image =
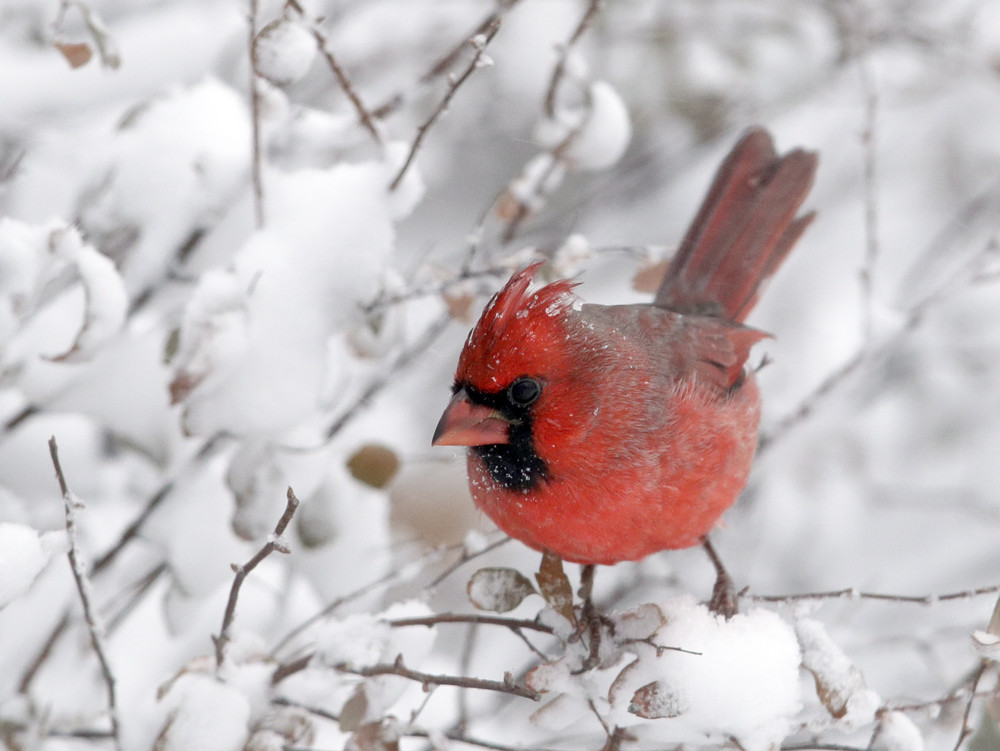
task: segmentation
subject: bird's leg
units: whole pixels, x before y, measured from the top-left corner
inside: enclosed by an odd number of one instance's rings
[[[712,597],[709,604],[709,608],[712,612],[723,615],[727,620],[738,613],[738,598],[734,583],[712,545],[707,535],[703,540],[703,546],[711,561],[716,571],[716,581],[714,585]]]
[[[589,642],[589,655],[581,667],[580,672],[584,672],[596,666],[599,661],[599,653],[601,634],[601,618],[593,604],[592,595],[594,577],[596,568],[596,564],[586,564],[581,567],[581,581],[578,594],[582,601],[581,616],[580,623],[582,631],[588,634]]]

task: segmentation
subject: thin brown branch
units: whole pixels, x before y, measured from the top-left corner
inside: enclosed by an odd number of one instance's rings
[[[524,746],[512,746],[470,736],[459,730],[447,731],[440,733],[436,731],[432,734],[430,731],[417,727],[408,727],[402,733],[402,737],[419,738],[430,738],[441,735],[453,741],[495,751],[525,751]],[[273,699],[273,704],[296,708],[330,721],[339,723],[339,717],[327,710],[293,701],[283,697]],[[554,751],[544,747],[532,746],[533,751]]]
[[[445,312],[428,326],[417,340],[400,354],[393,363],[368,385],[365,389],[345,411],[330,424],[325,433],[326,440],[331,440],[370,403],[373,398],[384,389],[397,374],[408,366],[419,356],[425,352],[446,329],[451,321],[451,316]]]
[[[465,35],[458,44],[454,45],[449,51],[440,56],[418,80],[421,85],[427,85],[448,72],[467,48],[470,39],[486,34],[492,26],[500,21],[505,13],[515,6],[521,0],[498,0],[496,8],[482,20],[472,32]],[[377,120],[387,117],[399,109],[407,98],[401,93],[396,93],[381,104],[374,108],[372,114]]]
[[[248,50],[250,74],[249,79],[251,112],[252,184],[255,225],[259,230],[265,223],[264,194],[262,168],[262,137],[260,120],[261,104],[260,92],[258,88],[258,79],[255,50],[257,31],[258,0],[249,0],[248,36]]]
[[[224,614],[220,633],[217,637],[213,637],[217,667],[221,667],[224,659],[225,648],[230,640],[230,630],[235,617],[236,606],[240,589],[244,580],[263,560],[276,551],[286,554],[290,552],[282,537],[298,506],[299,502],[290,486],[287,491],[287,502],[283,513],[264,546],[244,565],[233,565],[235,574]]]
[[[536,701],[540,699],[541,694],[515,682],[510,673],[505,673],[503,681],[497,681],[459,676],[438,675],[416,671],[406,667],[400,655],[393,663],[383,663],[362,667],[357,667],[344,663],[333,666],[339,672],[366,677],[385,675],[394,675],[421,683],[424,687],[448,685],[463,688],[479,689],[518,696]]]
[[[501,27],[501,17],[497,14],[492,20],[485,32],[471,36],[468,42],[475,51],[469,63],[463,72],[450,80],[448,88],[444,96],[425,121],[419,125],[408,155],[399,171],[389,185],[390,190],[396,190],[413,162],[428,132],[447,109],[459,88],[485,60],[484,55],[486,48],[493,39]]]
[[[77,546],[76,513],[82,507],[82,503],[69,487],[60,463],[56,439],[53,435],[48,442],[50,455],[64,502],[66,531],[69,545],[68,558],[88,629],[92,646],[99,662],[106,690],[111,727],[111,736],[114,747],[120,751],[119,722],[114,678],[103,642],[104,638],[103,627],[93,606],[90,595],[90,586],[85,564],[79,554]]]
[[[60,619],[50,632],[44,643],[23,674],[18,686],[18,694],[27,694],[33,681],[39,670],[51,654],[56,643],[69,626],[70,618],[68,607],[63,613]]]
[[[382,145],[383,141],[376,127],[373,115],[364,103],[349,77],[329,47],[329,39],[317,21],[309,18],[301,4],[296,0],[286,0],[286,7],[294,9],[308,25],[317,45],[318,50],[323,57],[342,90],[348,98],[355,110],[362,125],[369,133],[377,145]]]
[[[430,627],[442,624],[461,624],[494,625],[503,627],[513,630],[531,630],[549,634],[553,633],[553,628],[534,620],[507,618],[500,616],[493,616],[474,614],[449,614],[445,613],[422,617],[388,619],[384,621],[389,627],[398,628],[419,626]]]
[[[567,42],[560,46],[558,59],[548,85],[544,101],[544,112],[551,119],[555,114],[555,102],[559,88],[565,76],[567,59],[575,46],[590,27],[593,21],[603,4],[602,0],[588,0],[587,7],[578,24]]]
[[[981,679],[989,664],[987,660],[982,660],[970,680],[970,686],[968,700],[964,708],[961,725],[958,737],[954,746],[954,751],[959,751],[964,741],[972,732],[969,726],[969,721],[973,704],[976,698],[976,690]]]
[[[996,695],[994,690],[969,692],[961,690],[946,696],[936,699],[919,702],[914,702],[903,704],[896,704],[888,703],[881,711],[892,712],[923,712],[938,709],[943,706],[961,701],[980,699],[987,699]],[[974,672],[978,672],[978,666]]]
[[[874,329],[874,272],[880,252],[879,245],[878,179],[877,164],[877,134],[879,97],[870,63],[869,32],[866,15],[867,10],[862,3],[856,3],[856,10],[859,16],[859,28],[853,38],[859,41],[861,47],[857,52],[860,80],[864,104],[864,127],[862,133],[864,173],[865,229],[866,238],[864,262],[860,273],[861,291],[863,310],[863,333],[865,342],[871,341]]]
[[[124,621],[146,594],[150,591],[153,586],[168,570],[167,562],[161,562],[130,586],[132,591],[121,595],[124,602],[115,611],[113,602],[104,607],[104,611],[113,610],[107,621],[107,630],[109,634],[113,633]]]
[[[163,484],[150,498],[139,514],[126,528],[119,536],[118,540],[99,558],[93,564],[93,573],[100,573],[110,565],[130,542],[137,537],[147,521],[173,490],[175,486],[175,479],[170,479]],[[190,471],[192,466],[210,457],[223,438],[222,434],[217,434],[204,441],[192,458],[178,471],[177,476],[181,476]]]
[[[334,600],[314,615],[308,618],[290,630],[275,646],[271,651],[272,657],[280,651],[297,636],[313,625],[334,612],[343,605],[373,591],[378,588],[394,581],[401,575],[399,571],[391,571],[378,579],[368,583],[348,594]],[[308,657],[299,659],[311,659],[311,653]]]
[[[937,595],[914,596],[860,591],[852,588],[821,592],[784,595],[754,595],[743,589],[739,597],[758,602],[781,603],[791,603],[812,600],[870,600],[931,606],[941,602],[969,599],[976,597],[1000,593],[1000,585],[992,585],[979,588]]]
[[[780,420],[765,434],[761,435],[758,445],[758,453],[763,452],[777,441],[783,438],[794,428],[807,419],[824,400],[841,387],[860,367],[889,353],[905,336],[918,328],[932,309],[958,291],[978,282],[983,270],[983,265],[996,248],[995,241],[992,237],[954,273],[946,277],[929,293],[915,302],[905,312],[906,316],[899,328],[874,347],[864,342],[853,356],[832,372],[790,413]]]
[[[279,641],[271,651],[271,657],[275,656],[297,636],[313,625],[331,614],[344,605],[391,583],[411,580],[414,576],[412,567],[405,567],[392,570],[381,577],[360,587],[355,590],[332,601],[321,610],[293,628]],[[428,562],[439,558],[456,549],[461,549],[462,545],[453,545],[447,547],[435,549],[426,553],[423,558]]]

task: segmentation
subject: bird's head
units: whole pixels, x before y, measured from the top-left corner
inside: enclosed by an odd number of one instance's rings
[[[452,398],[434,433],[433,445],[461,445],[479,448],[488,458],[495,455],[507,456],[523,468],[536,461],[532,436],[532,424],[547,414],[566,380],[565,375],[573,371],[567,325],[569,315],[580,303],[572,291],[573,282],[561,280],[531,291],[529,286],[542,263],[536,263],[515,274],[487,305],[464,346],[456,372]],[[508,483],[515,487],[519,480],[527,481],[527,475],[522,472]]]

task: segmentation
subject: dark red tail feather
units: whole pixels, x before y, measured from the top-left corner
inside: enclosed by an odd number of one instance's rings
[[[654,301],[655,305],[680,312],[718,315],[733,321],[742,321],[756,303],[761,286],[776,270],[814,217],[811,213],[795,218],[812,185],[817,163],[817,154],[798,149],[780,157],[776,154],[770,134],[761,128],[752,128],[740,139],[722,164],[705,199],[670,266]]]

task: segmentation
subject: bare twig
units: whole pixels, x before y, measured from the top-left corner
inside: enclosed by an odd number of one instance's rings
[[[298,506],[299,502],[290,486],[287,491],[287,502],[283,513],[264,546],[244,565],[232,565],[235,575],[224,614],[221,630],[217,637],[213,637],[217,667],[221,667],[224,659],[225,648],[230,640],[230,630],[233,622],[240,589],[245,578],[258,565],[273,552],[289,553],[290,552],[282,537]]]
[[[392,628],[414,627],[418,626],[431,627],[442,624],[468,624],[501,626],[514,631],[525,629],[551,634],[553,633],[553,628],[534,620],[509,618],[476,614],[450,614],[446,613],[429,616],[389,619],[383,621]]]
[[[100,574],[112,564],[131,541],[137,538],[148,520],[172,492],[175,486],[175,479],[169,479],[149,498],[139,515],[120,533],[118,540],[90,566],[92,575]],[[19,684],[21,693],[26,692],[38,671],[50,655],[55,644],[64,632],[68,623],[69,614],[68,609],[59,622],[53,628],[38,654],[24,674]],[[220,434],[216,434],[205,441],[194,455],[178,472],[175,476],[182,476],[196,464],[208,458],[224,437]]]
[[[125,601],[115,609],[115,601],[109,603],[102,609],[106,612],[112,610],[112,614],[108,617],[107,630],[109,634],[114,632],[152,587],[168,570],[168,563],[161,562],[130,586],[131,592],[121,592],[121,598]]]
[[[936,288],[910,306],[901,325],[876,346],[863,345],[846,361],[826,377],[793,411],[777,422],[771,430],[761,435],[758,447],[758,454],[764,451],[812,414],[817,406],[845,383],[861,366],[873,361],[891,351],[905,336],[919,327],[929,312],[955,292],[972,284],[989,283],[993,281],[992,275],[983,273],[983,263],[996,249],[996,238],[990,238],[984,246],[951,275],[946,277]]]
[[[976,597],[1000,593],[1000,585],[992,585],[973,589],[936,595],[913,596],[859,591],[852,588],[821,592],[785,595],[754,595],[743,589],[739,597],[758,602],[789,603],[813,600],[871,600],[929,606],[942,602],[969,599]]]
[[[863,333],[865,342],[870,342],[874,331],[874,272],[879,254],[879,235],[877,153],[877,134],[879,99],[870,62],[869,40],[870,32],[867,21],[867,9],[857,2],[856,7],[859,18],[859,28],[852,38],[860,40],[861,47],[857,52],[860,80],[864,101],[864,128],[862,134],[864,167],[865,222],[866,248],[864,261],[860,274],[863,315]]]
[[[286,0],[286,6],[295,10],[309,26],[311,32],[317,44],[318,50],[323,57],[338,83],[357,113],[360,121],[377,145],[381,145],[384,141],[378,131],[371,111],[366,107],[345,71],[329,47],[328,38],[316,20],[309,19],[302,5],[296,0]]]
[[[378,579],[368,583],[348,594],[338,598],[327,605],[320,611],[293,628],[279,641],[271,651],[271,655],[275,656],[297,636],[313,625],[334,612],[345,604],[365,595],[384,585],[410,578],[406,573],[411,567],[393,570]],[[464,553],[459,562],[449,568],[447,572],[436,579],[429,587],[434,587],[438,581],[460,565],[509,541],[509,537],[505,537],[498,542],[489,546],[483,550],[473,554]],[[303,669],[312,657],[312,653],[295,659],[298,666],[293,668],[290,664],[279,667],[275,674],[284,677],[291,673]],[[432,560],[437,559],[457,549],[465,550],[462,544],[433,550],[425,555],[425,559]]]
[[[554,119],[556,115],[556,102],[560,88],[566,79],[566,67],[569,56],[573,49],[592,24],[602,5],[602,0],[588,0],[587,6],[580,20],[566,43],[561,45],[559,55],[548,84],[543,104],[543,111],[546,117]],[[534,184],[531,188],[531,194],[539,199],[544,198],[547,192],[546,187],[557,169],[562,168],[565,154],[586,125],[592,113],[592,104],[590,96],[590,89],[584,87],[586,113],[577,124],[573,126],[557,145],[549,150],[550,160],[543,170],[535,177]],[[503,243],[510,243],[517,234],[520,227],[532,212],[532,207],[525,200],[517,200],[513,215],[508,221],[502,236]],[[512,197],[509,190],[507,196]]]
[[[498,681],[447,675],[438,675],[416,671],[406,667],[401,655],[392,663],[383,663],[362,667],[357,667],[344,663],[333,666],[339,672],[366,677],[385,675],[396,675],[420,683],[426,687],[444,685],[485,690],[513,695],[537,701],[541,695],[537,692],[516,683],[510,673],[505,673],[503,681]]]
[[[499,31],[501,24],[501,16],[496,14],[484,32],[473,36],[467,41],[475,51],[469,63],[463,72],[456,77],[450,79],[448,88],[443,98],[425,121],[419,125],[408,155],[399,171],[389,185],[390,190],[397,189],[419,150],[427,133],[437,120],[447,109],[456,92],[471,75],[485,60],[484,55],[485,49]]]
[[[505,13],[515,6],[521,0],[499,0],[495,9],[483,19],[471,33],[465,35],[460,42],[438,58],[431,66],[419,79],[419,84],[426,85],[431,83],[451,69],[468,46],[469,40],[481,35],[485,35],[494,24],[498,23]],[[387,117],[399,109],[406,99],[403,93],[396,93],[375,108],[372,113],[375,118],[380,119]]]
[[[115,679],[110,667],[103,641],[104,639],[103,626],[92,604],[90,596],[90,586],[85,564],[81,558],[77,547],[76,514],[83,504],[69,487],[59,460],[57,441],[53,435],[48,443],[51,460],[58,480],[65,507],[65,522],[69,546],[68,557],[82,606],[92,645],[99,662],[106,689],[111,727],[111,736],[114,747],[120,751],[119,724],[115,687]]]
[[[555,103],[558,91],[565,75],[566,64],[570,53],[583,35],[589,28],[601,7],[603,0],[589,0],[585,12],[567,42],[559,47],[559,56],[548,85],[544,101],[544,112],[550,118],[555,116]]]
[[[399,571],[391,571],[378,579],[368,583],[348,594],[334,600],[314,615],[308,618],[290,630],[275,646],[271,651],[272,656],[276,655],[291,641],[311,626],[330,615],[343,605],[373,591],[378,588],[394,581],[401,575]],[[308,657],[299,659],[311,659],[311,653]]]
[[[512,746],[470,736],[459,730],[432,733],[419,727],[410,727],[401,733],[403,737],[420,738],[430,738],[441,735],[453,741],[495,751],[524,751],[524,746]],[[339,716],[324,709],[307,705],[290,700],[284,697],[279,697],[273,700],[274,704],[300,709],[321,718],[334,722],[339,722]],[[532,745],[533,751],[553,751],[547,748]],[[299,751],[297,748],[289,751]]]
[[[260,119],[261,99],[258,84],[255,49],[257,33],[258,0],[248,0],[249,6],[248,33],[249,79],[251,111],[252,163],[252,182],[255,226],[259,229],[265,225],[264,197],[262,167],[262,139]]]
[[[395,375],[404,369],[420,355],[424,353],[445,330],[451,321],[451,316],[446,313],[440,316],[427,327],[421,335],[411,346],[404,350],[388,368],[384,369],[376,379],[372,381],[346,410],[330,424],[325,433],[326,440],[331,440],[370,403],[373,398],[385,388]]]
[[[68,607],[63,613],[60,619],[52,630],[44,643],[21,677],[18,686],[18,694],[27,694],[33,681],[39,670],[51,654],[56,643],[68,627],[70,620],[70,615]]]
[[[137,517],[123,530],[118,539],[93,565],[93,573],[99,573],[111,565],[124,548],[137,537],[147,521],[173,490],[175,486],[175,479],[170,479],[163,484],[150,498]],[[183,476],[191,470],[192,466],[203,461],[211,456],[223,438],[222,434],[216,434],[204,441],[189,461],[179,470],[175,476]]]
[[[971,714],[972,706],[976,698],[976,690],[981,679],[989,663],[987,660],[982,660],[970,680],[970,687],[968,699],[963,712],[962,721],[958,737],[954,746],[954,751],[958,751],[965,740],[972,732],[969,727],[969,719]]]

